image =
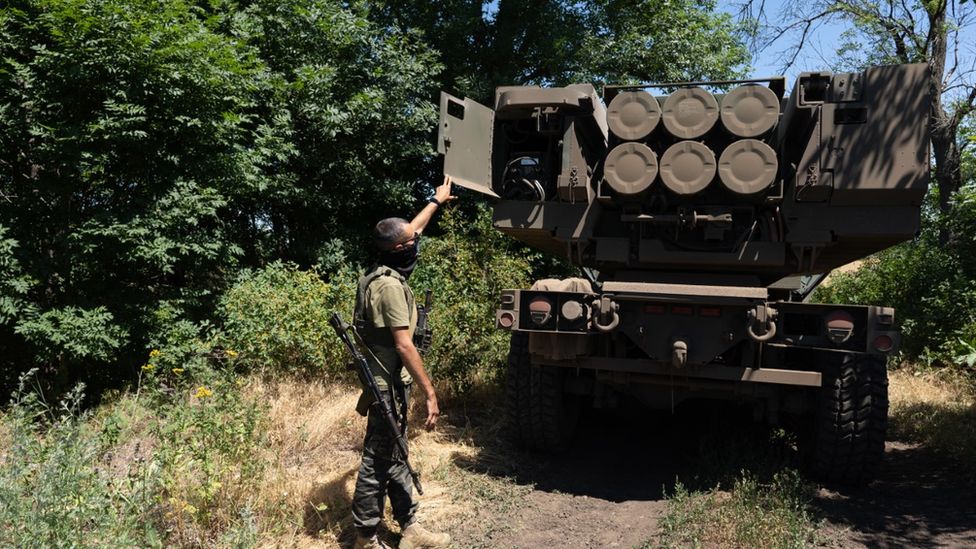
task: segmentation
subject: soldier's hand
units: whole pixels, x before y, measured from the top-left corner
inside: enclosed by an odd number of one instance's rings
[[[446,175],[445,174],[443,183],[435,189],[434,198],[438,200],[441,204],[448,202],[457,198],[456,196],[451,195],[452,189],[452,180],[450,176]]]
[[[436,397],[432,396],[427,399],[426,403],[427,409],[427,417],[424,426],[426,430],[430,431],[434,429],[440,414],[438,404]]]

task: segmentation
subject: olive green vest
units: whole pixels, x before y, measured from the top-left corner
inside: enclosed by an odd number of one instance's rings
[[[413,380],[405,369],[395,348],[390,327],[377,327],[374,319],[371,315],[373,296],[370,291],[370,286],[380,278],[388,276],[397,280],[402,288],[411,320],[410,327],[412,338],[416,320],[416,306],[414,296],[405,279],[393,269],[379,264],[359,278],[353,319],[357,329],[372,354],[365,353],[378,385],[382,389],[388,388],[391,381],[395,384],[408,384]]]

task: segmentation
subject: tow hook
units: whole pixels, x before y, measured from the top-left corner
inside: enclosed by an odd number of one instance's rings
[[[619,324],[620,320],[618,312],[619,305],[611,300],[608,296],[604,295],[599,300],[595,300],[592,305],[592,319],[593,327],[600,332],[607,333],[617,328]]]
[[[676,368],[681,368],[685,366],[687,362],[687,353],[688,347],[686,342],[682,340],[676,340],[673,342],[672,365]]]
[[[775,337],[777,331],[775,322],[778,315],[777,311],[765,305],[758,305],[754,308],[749,310],[747,314],[749,319],[746,330],[750,338],[757,342],[765,342]],[[761,333],[757,334],[754,328],[761,328]]]

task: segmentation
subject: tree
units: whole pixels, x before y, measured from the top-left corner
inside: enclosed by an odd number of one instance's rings
[[[970,43],[965,42],[966,31],[971,29],[976,10],[973,3],[966,0],[816,0],[811,2],[789,1],[776,21],[771,24],[764,11],[764,4],[749,0],[743,7],[743,12],[766,27],[758,43],[761,49],[781,38],[793,36],[795,40],[787,55],[787,67],[793,63],[811,35],[821,26],[830,22],[842,22],[850,26],[838,51],[842,64],[857,67],[878,64],[927,62],[931,67],[930,90],[932,101],[929,123],[935,165],[934,176],[938,187],[940,211],[947,215],[952,208],[953,196],[963,185],[962,153],[972,142],[959,137],[959,126],[976,106],[976,68]],[[943,242],[951,236],[947,232],[940,237]]]
[[[435,118],[430,75],[439,69],[431,53],[414,36],[378,27],[334,0],[238,3],[129,0],[25,0],[7,3],[0,13],[0,337],[0,358],[22,368],[34,361],[60,375],[87,369],[105,378],[121,378],[117,365],[132,371],[145,357],[147,342],[177,318],[205,318],[240,266],[282,257],[308,264],[323,260],[331,242],[346,243],[350,234],[368,234],[369,219],[390,204],[406,201],[417,180],[415,166],[433,154],[428,137]]]
[[[257,237],[264,230],[273,241],[266,255],[307,265],[319,263],[329,270],[343,260],[357,260],[364,256],[370,228],[379,219],[411,207],[420,188],[430,180],[426,168],[434,153],[430,130],[436,125],[435,76],[442,68],[435,53],[415,33],[383,28],[335,0],[259,0],[242,9],[231,4],[223,14],[229,35],[242,37],[265,63],[276,84],[275,97],[264,100],[269,119],[281,119],[286,133],[278,135],[290,148],[260,175],[269,187],[240,204],[248,210]]]
[[[304,267],[318,262],[326,273],[341,263],[365,259],[369,229],[378,218],[408,211],[437,171],[432,135],[437,119],[436,94],[442,87],[489,100],[497,84],[563,84],[571,81],[652,80],[730,76],[746,54],[730,17],[715,14],[713,0],[477,1],[418,2],[314,0],[171,0],[13,0],[0,9],[0,363],[0,372],[13,372],[35,362],[59,374],[87,369],[109,379],[144,362],[149,342],[192,331],[167,329],[211,317],[214,303],[240,269],[284,258]]]
[[[446,69],[439,79],[443,88],[489,104],[498,85],[563,85],[576,82],[644,82],[725,78],[736,75],[747,59],[739,29],[730,16],[715,12],[714,0],[598,0],[587,2],[548,0],[502,0],[497,2],[478,0],[450,0],[443,2],[377,0],[368,4],[371,17],[391,27],[417,29],[441,55]]]
[[[262,67],[246,49],[209,31],[188,4],[108,0],[81,2],[51,0],[10,2],[0,14],[0,196],[0,216],[18,246],[12,252],[25,276],[36,282],[22,298],[30,303],[0,328],[0,354],[19,359],[22,366],[33,361],[62,374],[75,367],[91,368],[113,362],[151,322],[151,312],[161,300],[194,304],[232,267],[239,247],[228,238],[221,212],[228,204],[224,189],[236,185],[242,172],[254,169],[240,149],[254,142],[258,132],[247,114],[254,91],[266,84]]]

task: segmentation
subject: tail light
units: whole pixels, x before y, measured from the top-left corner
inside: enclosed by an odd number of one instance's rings
[[[887,352],[891,351],[894,345],[893,339],[889,336],[883,334],[876,337],[873,341],[873,345],[876,350],[880,352]]]
[[[550,320],[552,313],[552,302],[548,299],[542,296],[533,298],[528,305],[531,321],[538,326],[541,326],[545,324]]]
[[[509,329],[513,326],[515,321],[515,317],[513,313],[509,311],[503,311],[498,317],[498,326],[504,329]]]
[[[847,312],[838,310],[830,313],[825,319],[825,325],[828,339],[835,344],[841,344],[847,341],[853,333],[854,327],[854,318]]]

